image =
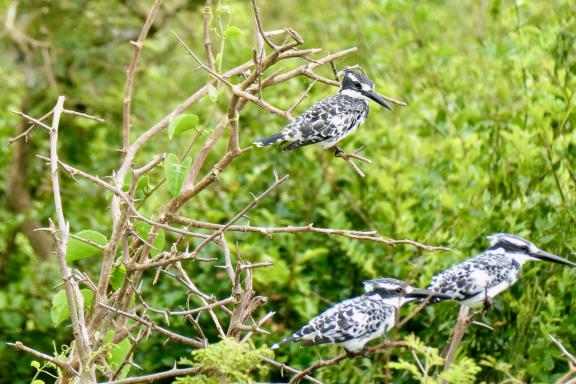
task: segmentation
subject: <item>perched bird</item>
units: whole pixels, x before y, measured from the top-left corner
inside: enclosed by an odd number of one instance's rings
[[[274,350],[286,343],[303,340],[301,346],[308,346],[329,343],[341,344],[349,353],[355,353],[362,350],[366,343],[383,335],[395,325],[398,309],[404,304],[411,301],[431,296],[443,300],[452,298],[451,295],[433,292],[412,287],[405,282],[389,278],[382,278],[367,281],[363,284],[367,294],[340,302],[314,318],[306,325],[290,337],[270,347]]]
[[[402,105],[406,104],[380,95],[374,91],[374,84],[365,74],[348,69],[344,69],[344,75],[339,93],[324,99],[311,107],[284,128],[281,132],[254,142],[255,146],[262,147],[281,142],[284,146],[283,151],[288,151],[308,145],[317,143],[325,148],[333,147],[338,142],[350,134],[363,123],[368,115],[368,100],[370,99],[390,110],[392,109],[387,101]],[[342,151],[335,146],[337,154]]]
[[[490,243],[490,247],[482,253],[449,268],[433,277],[428,289],[435,292],[454,295],[456,300],[465,306],[472,307],[482,303],[489,305],[490,299],[507,289],[518,280],[521,268],[524,263],[531,260],[543,260],[575,267],[576,264],[540,249],[529,241],[520,237],[503,233],[497,233],[487,237]]]

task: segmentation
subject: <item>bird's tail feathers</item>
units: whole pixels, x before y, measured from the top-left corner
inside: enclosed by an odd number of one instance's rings
[[[263,138],[252,143],[258,147],[265,147],[284,140],[284,135],[281,131],[280,133],[275,134],[265,138]]]

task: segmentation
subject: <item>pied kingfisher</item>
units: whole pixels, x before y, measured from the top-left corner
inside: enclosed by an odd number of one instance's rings
[[[360,352],[368,342],[382,336],[395,325],[398,310],[404,304],[411,301],[432,296],[440,300],[451,299],[452,295],[437,293],[412,287],[405,282],[389,278],[381,278],[363,282],[366,294],[340,302],[314,318],[290,337],[279,342],[270,348],[275,349],[286,343],[303,340],[301,346],[308,346],[329,343],[341,344],[350,353]]]
[[[428,289],[436,292],[454,295],[456,300],[465,306],[472,307],[482,303],[490,305],[490,299],[507,289],[518,280],[521,268],[524,263],[531,260],[543,260],[575,267],[574,263],[540,249],[529,241],[520,237],[503,233],[497,233],[487,237],[490,243],[490,247],[482,253],[449,268],[433,277]]]
[[[368,100],[371,99],[388,109],[392,109],[386,101],[403,104],[395,100],[380,95],[374,91],[374,83],[362,73],[356,72],[350,69],[344,69],[344,75],[339,93],[324,99],[311,107],[284,128],[281,132],[254,142],[255,146],[262,147],[280,142],[284,146],[283,151],[288,151],[308,145],[317,143],[325,148],[330,148],[357,129],[365,120],[368,115]],[[336,153],[342,152],[337,146]]]

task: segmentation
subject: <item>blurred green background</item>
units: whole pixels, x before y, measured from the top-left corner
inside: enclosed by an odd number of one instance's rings
[[[357,46],[358,52],[337,62],[338,68],[360,63],[381,93],[407,101],[409,105],[388,111],[373,105],[368,121],[342,145],[348,152],[364,146],[372,165],[361,165],[368,177],[361,179],[330,151],[309,147],[285,154],[274,148],[253,150],[233,163],[215,184],[185,206],[181,214],[202,221],[225,222],[250,201],[249,192],[261,192],[273,181],[272,168],[291,178],[250,213],[251,225],[277,226],[314,224],[319,227],[378,230],[383,236],[449,246],[453,251],[427,254],[408,246],[394,247],[316,234],[276,235],[272,238],[258,234],[229,233],[226,240],[249,261],[274,261],[273,267],[255,274],[257,292],[271,298],[261,310],[278,312],[266,326],[274,335],[254,337],[255,345],[271,344],[296,329],[330,304],[361,292],[363,280],[379,276],[397,277],[424,287],[433,274],[487,247],[485,236],[499,230],[527,237],[544,249],[573,260],[576,247],[576,99],[576,3],[568,0],[542,1],[501,0],[465,1],[296,1],[260,1],[265,30],[293,27],[305,40],[304,48],[323,47],[323,54]],[[35,373],[30,357],[4,345],[18,339],[49,354],[72,339],[67,323],[54,327],[49,312],[59,278],[48,239],[31,230],[35,223],[45,226],[54,215],[48,168],[34,156],[48,154],[47,133],[36,128],[27,144],[7,141],[26,125],[8,110],[18,110],[37,117],[51,109],[58,94],[67,96],[67,108],[102,116],[105,124],[67,116],[61,127],[60,152],[62,160],[98,176],[110,175],[120,162],[122,103],[126,69],[133,53],[128,41],[136,39],[152,1],[75,0],[0,1],[0,85],[0,353],[0,383],[29,383]],[[558,265],[526,264],[521,281],[495,300],[495,308],[483,319],[494,331],[472,325],[460,352],[483,366],[474,381],[552,383],[568,370],[567,362],[547,337],[548,333],[560,338],[568,350],[576,352],[576,273]],[[174,28],[197,53],[202,53],[202,2],[166,0],[144,46],[134,87],[133,140],[204,83],[207,78],[168,31]],[[251,59],[255,30],[249,1],[215,1],[214,37],[219,52],[218,63],[224,70]],[[84,181],[63,177],[64,210],[73,232],[91,229],[110,235],[109,195]],[[189,111],[200,116],[200,139],[193,130],[171,140],[165,133],[146,146],[136,162],[142,165],[156,153],[171,152],[182,155],[190,145],[192,158],[225,111],[226,92],[221,91],[217,100],[207,97]],[[411,356],[394,350],[319,371],[318,377],[328,382],[416,382],[408,372],[388,370],[385,362]],[[458,305],[449,303],[427,308],[395,336],[397,340],[413,332],[427,345],[441,349],[455,321]],[[189,355],[190,349],[152,336],[136,350],[135,361],[148,372],[169,368],[177,358]],[[286,122],[250,104],[241,115],[241,146],[282,129]],[[158,308],[177,308],[186,302],[186,293],[173,281],[166,279],[151,287],[152,272],[145,276],[147,299]],[[186,267],[201,289],[225,298],[231,287],[223,271],[191,263]],[[276,358],[300,369],[319,358],[337,355],[337,347],[301,348],[290,344],[278,352]],[[305,77],[265,90],[264,99],[280,108],[289,108],[311,82]],[[171,197],[165,184],[142,205],[142,213],[151,217]],[[337,89],[318,83],[296,113]],[[100,268],[95,258],[74,263],[95,278]],[[149,190],[163,179],[162,168],[150,173]],[[226,150],[222,142],[208,158],[210,165]],[[223,28],[238,27],[220,43],[219,19]],[[171,328],[187,335],[189,325],[171,322]],[[304,63],[295,59],[281,64],[285,71]],[[273,368],[263,380],[280,381],[279,373]],[[205,322],[209,336],[217,341],[206,315]],[[317,72],[331,77],[329,66]],[[215,257],[222,257],[216,248],[207,249]],[[29,42],[23,34],[40,42]]]

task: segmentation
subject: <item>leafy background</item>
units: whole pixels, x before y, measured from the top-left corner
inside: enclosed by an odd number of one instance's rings
[[[257,346],[271,343],[290,333],[331,303],[361,292],[361,281],[376,276],[395,276],[424,287],[434,273],[485,248],[485,235],[501,230],[527,237],[550,252],[574,259],[576,207],[576,100],[576,3],[559,0],[542,2],[514,1],[298,1],[261,2],[265,29],[294,28],[305,38],[305,47],[322,47],[326,53],[358,45],[359,52],[339,62],[340,67],[359,63],[375,81],[379,92],[408,101],[409,106],[389,112],[374,105],[367,123],[343,144],[348,151],[365,146],[364,154],[373,159],[362,180],[332,154],[313,147],[285,154],[273,149],[253,150],[228,168],[220,182],[189,203],[181,212],[188,217],[223,223],[251,200],[248,192],[262,192],[272,179],[272,168],[291,177],[278,192],[266,198],[250,216],[251,225],[273,226],[313,224],[332,228],[375,229],[385,236],[453,247],[451,252],[425,253],[410,247],[395,247],[311,234],[279,235],[270,238],[256,234],[232,234],[226,239],[249,261],[274,261],[274,267],[255,275],[257,291],[271,298],[264,309],[278,312],[267,326],[274,335],[254,338]],[[97,175],[109,175],[119,163],[120,131],[125,72],[132,53],[128,41],[136,37],[151,2],[20,0],[17,21],[26,34],[51,43],[56,90],[49,84],[40,51],[19,47],[7,33],[0,35],[0,81],[4,89],[0,94],[0,258],[0,383],[28,383],[36,372],[29,357],[8,348],[4,342],[18,340],[49,353],[70,341],[71,333],[66,320],[56,326],[50,314],[59,279],[54,259],[40,260],[19,228],[27,218],[35,218],[45,225],[53,213],[47,168],[33,154],[47,154],[47,136],[38,129],[31,137],[23,182],[33,199],[32,210],[15,214],[9,194],[10,166],[14,147],[6,142],[21,121],[7,110],[22,110],[39,117],[54,104],[56,94],[66,94],[68,107],[105,117],[103,125],[69,117],[62,129],[61,154],[63,160]],[[472,327],[465,338],[460,356],[466,355],[482,368],[475,381],[500,382],[512,375],[521,382],[552,382],[568,370],[567,364],[547,338],[547,332],[560,338],[568,350],[576,351],[575,273],[560,266],[528,263],[520,282],[496,300],[496,307],[483,319],[496,330]],[[135,133],[150,127],[207,79],[168,32],[176,29],[200,53],[202,3],[167,0],[144,48],[136,80],[133,105]],[[214,33],[224,37],[217,63],[225,69],[250,59],[254,32],[250,6],[246,2],[222,1],[215,13],[223,24],[213,23]],[[73,232],[91,229],[110,235],[109,196],[85,183],[63,178],[64,209]],[[206,136],[224,113],[219,101],[227,96],[221,90],[202,100],[190,112],[200,116],[196,130],[156,139],[137,160],[142,163],[161,151],[183,155],[190,146],[192,159],[202,140],[192,141],[197,131]],[[321,371],[320,378],[330,382],[415,381],[407,370],[391,370],[385,362],[410,358],[401,351],[359,359]],[[415,333],[427,346],[441,348],[453,326],[458,308],[454,303],[427,308],[393,338]],[[175,359],[189,356],[189,347],[174,345],[164,349],[162,338],[150,337],[136,352],[135,361],[149,372],[169,368]],[[241,146],[279,130],[286,122],[249,105],[241,119]],[[163,280],[156,286],[147,285],[146,297],[155,307],[174,308],[185,304],[185,295],[172,281]],[[302,349],[292,344],[280,350],[275,357],[301,369],[318,358],[338,354],[336,347]],[[289,108],[310,83],[309,79],[297,79],[263,93],[273,105]],[[187,266],[204,291],[222,293],[230,290],[224,274],[202,266]],[[142,213],[151,216],[171,195],[166,183],[142,205]],[[318,83],[298,111],[336,90]],[[95,276],[99,269],[96,256],[73,263]],[[164,176],[161,168],[150,175],[148,190],[158,185]],[[10,1],[0,0],[0,13],[4,21]],[[187,324],[170,323],[171,329],[187,333]],[[271,369],[263,379],[280,380],[279,373]],[[219,145],[209,159],[214,160],[225,148]]]

